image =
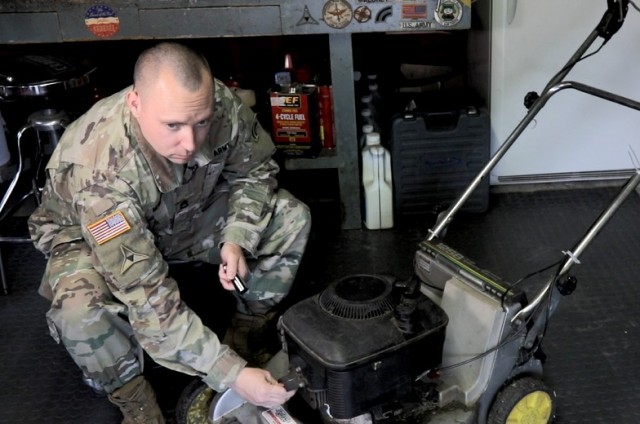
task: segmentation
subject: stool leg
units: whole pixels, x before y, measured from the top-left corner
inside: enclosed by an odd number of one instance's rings
[[[18,167],[15,175],[12,181],[2,199],[0,203],[0,218],[4,217],[5,208],[11,196],[14,189],[17,184],[22,172],[23,165],[22,148],[22,135],[27,129],[32,128],[32,124],[27,124],[20,129],[17,135],[18,159]]]

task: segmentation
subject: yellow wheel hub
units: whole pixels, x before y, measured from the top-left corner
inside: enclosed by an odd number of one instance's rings
[[[543,391],[535,391],[528,394],[518,401],[508,416],[505,424],[548,424],[552,411],[552,400],[549,394]]]
[[[211,401],[214,395],[214,390],[207,388],[197,395],[192,404],[189,408],[187,414],[187,424],[201,424],[209,422],[208,418],[208,414]]]

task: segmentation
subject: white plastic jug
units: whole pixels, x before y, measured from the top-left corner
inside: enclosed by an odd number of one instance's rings
[[[380,137],[379,133],[374,132],[366,135],[366,145],[362,150],[362,180],[364,189],[365,207],[365,217],[364,222],[367,229],[387,229],[393,227],[393,199],[392,194],[393,186],[390,154],[388,150],[380,144]]]

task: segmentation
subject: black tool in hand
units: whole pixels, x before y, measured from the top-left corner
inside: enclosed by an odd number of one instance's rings
[[[248,289],[241,278],[236,274],[236,275],[233,279],[233,283],[236,289],[240,294],[244,294]],[[224,268],[226,272],[226,265],[224,265]]]
[[[246,286],[242,280],[237,274],[233,279],[233,282],[237,291],[241,294],[243,294],[248,290]]]
[[[283,384],[286,391],[296,390],[304,386],[304,380],[302,379],[300,367],[295,369],[291,369],[285,376],[279,378],[278,381],[279,383]]]

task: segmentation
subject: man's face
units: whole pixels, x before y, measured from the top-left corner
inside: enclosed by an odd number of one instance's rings
[[[137,120],[143,135],[154,150],[160,155],[177,164],[186,164],[206,140],[211,124],[214,100],[211,78],[206,78],[198,90],[191,92],[184,88],[167,72],[161,72],[159,78],[154,82],[140,89],[135,89],[128,94],[127,103],[132,113]]]

